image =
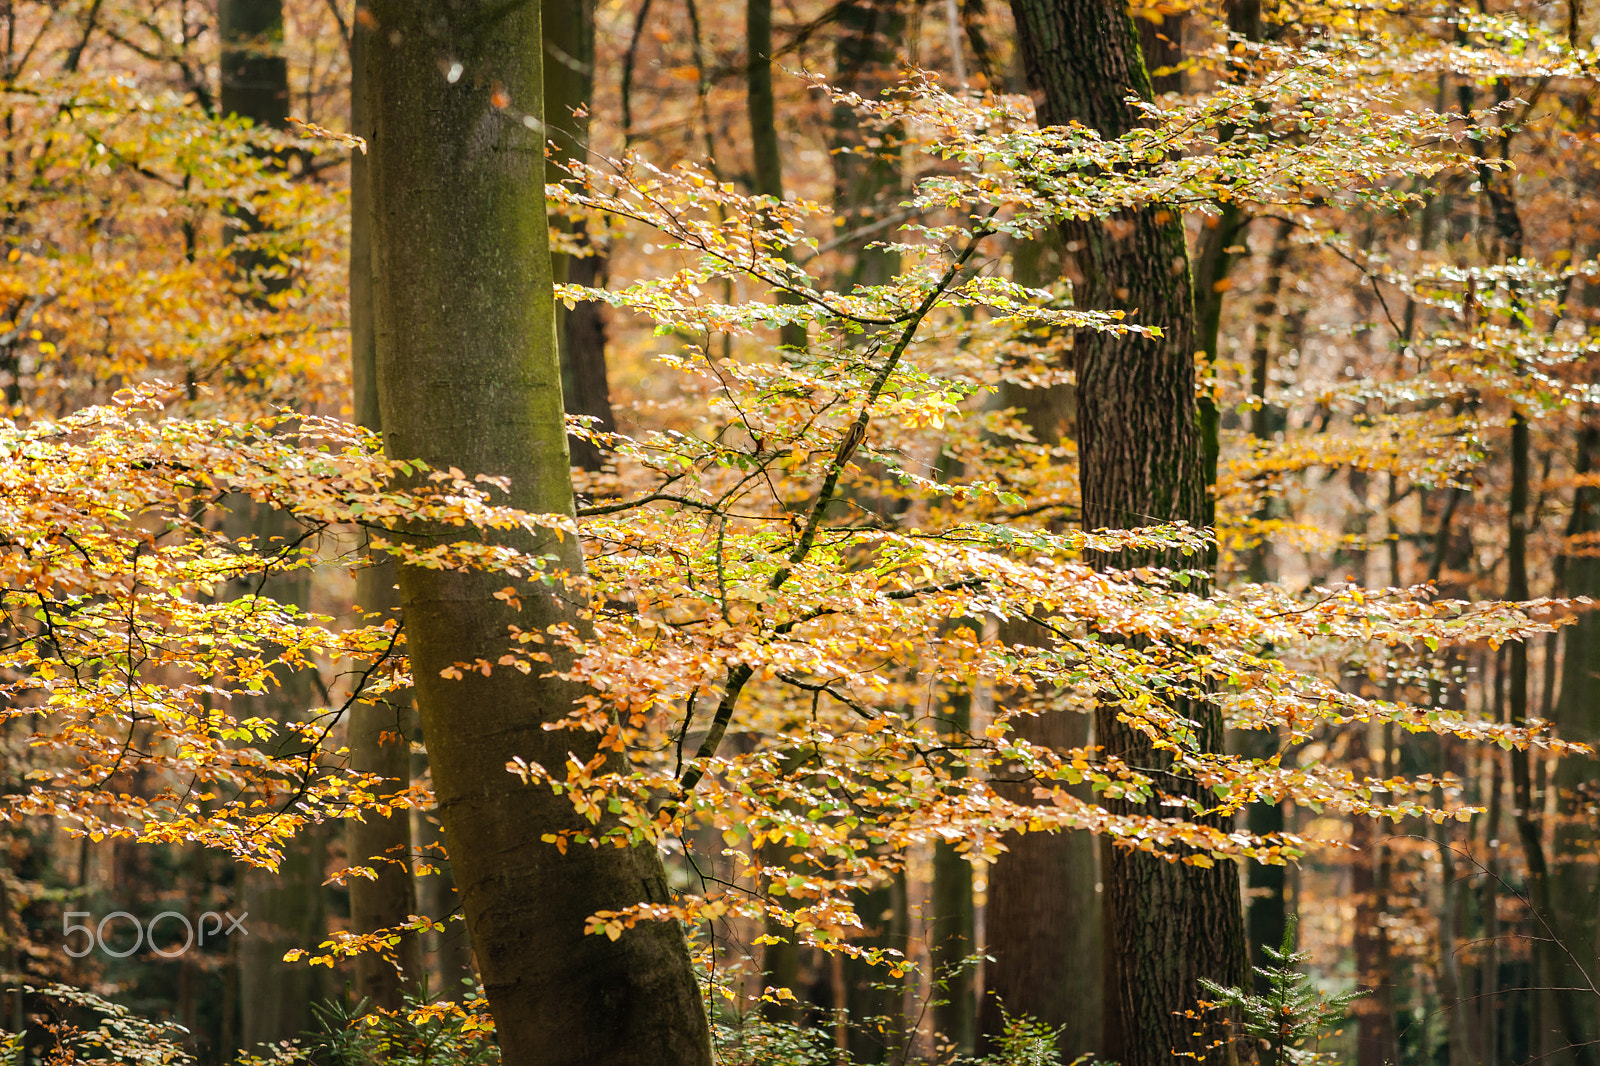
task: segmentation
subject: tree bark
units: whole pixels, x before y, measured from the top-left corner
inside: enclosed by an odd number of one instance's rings
[[[594,0],[570,0],[545,6],[542,13],[546,125],[555,160],[585,162],[589,154],[589,111],[593,102],[594,70]],[[561,359],[564,406],[566,414],[593,417],[596,430],[613,433],[617,427],[609,393],[605,322],[600,301],[579,301],[570,310],[558,302],[556,312]],[[597,287],[605,285],[604,256],[592,246],[589,255],[575,257],[561,254],[552,255],[552,275],[555,282]],[[585,470],[598,471],[605,462],[600,448],[590,441],[571,437],[569,441],[571,463]],[[587,238],[584,225],[561,218],[552,220],[582,241]],[[557,182],[564,176],[557,172],[550,177]]]
[[[932,911],[928,931],[931,976],[935,983],[933,1017],[935,1029],[961,1054],[973,1052],[977,1031],[974,968],[965,961],[976,951],[975,910],[972,863],[953,844],[940,839],[934,846],[931,899]],[[943,730],[957,744],[970,732],[973,695],[970,686],[951,693],[946,710],[948,722]],[[964,777],[964,767],[952,771]]]
[[[367,69],[375,129],[373,157],[375,303],[380,407],[389,454],[512,479],[507,504],[535,513],[573,514],[555,332],[544,190],[543,85],[539,6],[531,3],[432,5],[380,0]],[[440,673],[456,663],[499,659],[513,623],[535,632],[582,623],[564,590],[493,573],[442,571],[402,565],[399,582],[418,702],[445,838],[504,1060],[512,1066],[710,1064],[708,1028],[680,928],[646,921],[613,940],[585,934],[585,921],[594,911],[669,900],[655,849],[577,846],[562,854],[542,836],[589,825],[547,787],[523,785],[505,769],[516,755],[560,773],[570,755],[584,763],[597,751],[592,733],[543,728],[567,715],[583,691],[557,678],[500,669],[448,681]],[[578,575],[583,558],[573,537],[490,534],[502,543],[556,559],[553,565]],[[493,593],[514,583],[524,606],[518,612]]]
[[[752,161],[755,193],[781,200],[785,198],[780,140],[777,125],[772,69],[772,0],[747,0],[746,13],[747,45],[747,104],[751,133]],[[779,348],[795,351],[805,349],[808,339],[808,331],[805,325],[796,323],[779,327]],[[780,302],[796,302],[794,297],[784,294],[779,296]]]
[[[1556,983],[1584,987],[1600,979],[1600,931],[1597,927],[1595,902],[1600,893],[1595,864],[1587,860],[1594,852],[1598,832],[1591,804],[1600,787],[1592,759],[1568,757],[1559,761],[1552,781],[1558,800],[1549,883],[1551,911],[1573,958],[1562,957]],[[1562,739],[1593,743],[1600,737],[1600,700],[1593,695],[1600,687],[1600,616],[1592,611],[1581,614],[1575,624],[1565,629],[1560,688],[1552,717]],[[1600,598],[1600,557],[1590,554],[1574,554],[1560,560],[1561,594]],[[1575,490],[1567,537],[1588,537],[1600,532],[1600,490],[1583,484]],[[1579,476],[1593,474],[1600,451],[1600,421],[1589,411],[1578,437],[1575,471]],[[1583,1018],[1585,1040],[1600,1035],[1593,1010]]]
[[[1063,1064],[1103,1047],[1100,1009],[1103,994],[1098,963],[1102,954],[1101,908],[1095,882],[1095,839],[1084,831],[1057,833],[1031,833],[1006,839],[1008,850],[990,867],[985,918],[985,994],[980,1010],[982,1040],[979,1051],[996,1052],[1006,1016],[1028,1017],[1063,1030],[1058,1045]],[[1089,721],[1085,715],[1057,710],[1018,720],[1017,735],[1033,743],[1065,751],[1088,743]],[[1024,803],[1031,799],[1031,783],[999,787]]]
[[[1087,331],[1076,338],[1080,477],[1085,529],[1128,528],[1178,519],[1203,524],[1207,509],[1203,458],[1198,431],[1193,354],[1193,303],[1183,227],[1175,210],[1156,207],[1127,214],[1109,225],[1094,221],[1063,225],[1064,244],[1073,261],[1076,302],[1083,307],[1128,309],[1139,322],[1162,327],[1162,338],[1119,337]],[[1190,1053],[1206,1064],[1231,1061],[1235,1047],[1183,1017],[1203,996],[1198,977],[1241,988],[1248,978],[1237,869],[1226,861],[1207,869],[1130,852],[1106,844],[1103,871],[1106,926],[1105,1056],[1128,1066],[1165,1066],[1174,1051]],[[1151,96],[1136,31],[1121,5],[1108,0],[1013,0],[1012,6],[1030,84],[1038,96],[1041,125],[1077,119],[1108,137],[1120,137],[1139,120],[1126,95]],[[1102,706],[1095,717],[1096,735],[1105,752],[1139,766],[1160,767],[1164,762],[1142,734],[1119,721],[1114,707]],[[1201,702],[1184,707],[1204,748],[1220,751],[1223,727],[1215,708]],[[1196,782],[1174,780],[1168,789],[1209,802]],[[1163,809],[1153,805],[1138,812],[1159,815]]]
[[[238,949],[239,981],[251,994],[239,998],[239,1037],[242,1048],[296,1038],[313,1027],[312,1005],[324,991],[317,971],[305,965],[282,961],[286,950],[314,945],[326,936],[326,917],[322,885],[326,863],[324,833],[309,828],[287,845],[277,871],[241,866],[238,881],[242,909],[250,914],[251,935]],[[222,113],[252,120],[259,127],[283,128],[287,123],[289,97],[282,0],[222,0],[218,9],[221,79],[219,101]],[[266,543],[297,533],[299,528],[286,514],[237,496],[230,502],[236,512],[226,520],[239,534],[251,533]],[[303,671],[286,676],[271,698],[270,715],[284,721],[302,716],[314,703],[309,675]],[[310,595],[310,580],[304,571],[271,579],[262,591],[282,602],[306,606]],[[243,280],[272,265],[271,259],[255,251],[235,249],[234,266]],[[259,301],[283,286],[283,280],[254,278],[248,296]],[[235,224],[248,233],[261,228],[253,213],[240,211]]]
[[[410,865],[412,847],[409,812],[400,809],[386,816],[373,812],[347,825],[346,844],[350,864],[371,866],[377,879],[357,877],[349,881],[351,931],[364,934],[403,925],[418,909]],[[350,304],[353,407],[356,422],[371,430],[382,430],[377,391],[376,345],[373,324],[371,244],[372,208],[368,159],[357,151],[351,157],[351,217]],[[410,784],[412,697],[408,691],[389,694],[380,704],[354,703],[349,711],[348,734],[352,770],[382,776],[386,793],[401,790]],[[370,951],[355,958],[354,996],[384,1010],[401,1008],[407,988],[418,991],[424,968],[418,938],[410,934],[401,938],[392,961]],[[366,613],[398,618],[395,567],[387,557],[372,558],[357,575],[356,602]],[[372,132],[365,85],[366,53],[370,46],[369,32],[359,17],[352,24],[351,130],[369,140]]]

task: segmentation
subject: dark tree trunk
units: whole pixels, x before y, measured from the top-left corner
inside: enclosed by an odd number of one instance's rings
[[[589,152],[589,111],[593,103],[594,71],[594,0],[569,0],[544,6],[542,16],[546,123],[556,162],[586,162]],[[609,392],[603,305],[598,301],[580,301],[570,309],[558,302],[556,312],[565,413],[593,418],[593,427],[604,432],[615,432],[616,426]],[[589,255],[575,257],[559,254],[551,256],[553,281],[597,288],[605,284],[604,257],[592,246]],[[569,438],[570,461],[585,470],[598,471],[605,462],[600,448],[590,441],[574,437]],[[587,235],[583,226],[560,217],[554,221],[583,241]],[[561,181],[561,173],[552,173],[551,180]]]
[[[945,984],[943,988],[934,987],[933,1027],[960,1053],[970,1053],[974,1048],[977,1030],[974,967],[965,961],[976,951],[973,871],[970,861],[954,844],[941,840],[936,842],[933,860],[931,913],[928,936],[932,980]],[[964,738],[971,730],[972,690],[968,688],[952,693],[945,711],[949,719],[942,732],[954,738]]]
[[[254,1051],[258,1043],[295,1039],[314,1025],[310,1005],[322,996],[320,973],[302,963],[284,963],[285,951],[319,944],[327,932],[322,886],[326,863],[324,833],[310,828],[285,846],[283,859],[276,872],[243,866],[237,875],[242,908],[251,914],[251,937],[238,950],[239,982],[252,993],[238,999],[241,1049]],[[221,41],[219,101],[222,113],[252,120],[259,127],[283,128],[287,123],[289,95],[282,0],[222,0],[217,11]],[[289,516],[240,498],[232,502],[237,513],[228,520],[266,541],[300,532]],[[248,280],[247,298],[261,302],[284,285],[285,279],[253,276],[275,265],[271,258],[245,246],[234,249],[233,264],[241,278]],[[286,721],[302,717],[313,705],[311,678],[302,672],[287,677],[272,698],[272,715]],[[304,572],[272,579],[263,591],[282,602],[308,604],[311,584]],[[240,210],[228,234],[259,232],[260,224],[252,213]]]
[[[1193,305],[1184,232],[1177,211],[1157,207],[1129,214],[1114,228],[1094,221],[1063,226],[1079,306],[1135,310],[1138,322],[1163,327],[1162,338],[1115,337],[1093,332],[1078,335],[1075,348],[1080,479],[1085,529],[1128,528],[1178,519],[1204,524],[1207,499],[1192,360]],[[1247,982],[1246,954],[1237,869],[1226,861],[1206,869],[1125,851],[1107,844],[1104,850],[1106,1019],[1103,1055],[1127,1066],[1165,1066],[1174,1051],[1191,1053],[1207,1064],[1230,1061],[1235,1048],[1183,1017],[1202,999],[1199,976],[1237,987]],[[1148,98],[1151,91],[1135,30],[1122,5],[1108,0],[1012,0],[1029,81],[1039,98],[1041,124],[1080,121],[1108,137],[1122,136],[1138,119],[1124,98],[1131,93]],[[1096,713],[1096,735],[1105,752],[1139,766],[1158,767],[1165,762],[1144,736],[1119,721],[1109,705]],[[1223,726],[1214,708],[1203,703],[1184,706],[1204,748],[1220,751]],[[1197,782],[1174,781],[1168,788],[1209,802]],[[1139,812],[1160,816],[1164,809],[1152,805]]]
[[[747,103],[751,134],[751,146],[755,193],[779,200],[784,199],[781,147],[777,125],[772,69],[772,0],[747,0],[746,13],[748,59],[747,74]],[[808,331],[804,324],[790,324],[779,328],[779,344],[781,349],[800,350],[806,348]],[[792,302],[794,297],[780,298],[784,302]]]
[[[1600,788],[1593,759],[1566,757],[1558,763],[1551,785],[1556,788],[1558,801],[1549,878],[1550,908],[1572,958],[1561,957],[1556,984],[1584,987],[1600,979],[1600,933],[1596,920],[1596,899],[1600,897],[1600,880],[1591,858],[1598,829],[1593,803]],[[1591,611],[1581,614],[1575,624],[1565,629],[1559,697],[1555,704],[1553,718],[1561,738],[1594,744],[1600,733],[1600,629],[1600,614]],[[1600,597],[1600,556],[1574,553],[1561,561],[1561,595]],[[1600,532],[1600,490],[1584,484],[1576,489],[1567,536],[1586,539]],[[1600,422],[1590,410],[1579,433],[1575,469],[1579,475],[1593,475],[1600,455]],[[1594,1009],[1582,1016],[1582,1039],[1593,1040],[1600,1032]]]
[[[538,5],[477,2],[440,5],[384,0],[371,4],[376,19],[367,80],[375,125],[371,166],[379,397],[388,452],[442,467],[511,477],[506,503],[534,513],[572,513],[573,505],[555,338],[544,183],[542,40]],[[402,566],[398,577],[421,719],[451,864],[505,1062],[513,1066],[606,1063],[615,1066],[703,1066],[710,1063],[708,1027],[680,927],[646,921],[613,940],[584,932],[592,912],[669,899],[655,849],[575,846],[562,855],[543,835],[590,826],[545,785],[524,785],[505,768],[514,755],[553,769],[596,753],[591,734],[542,728],[568,714],[582,690],[557,678],[502,669],[448,681],[440,673],[458,662],[500,658],[512,623],[531,629],[579,622],[567,597],[535,582],[519,583],[520,612],[494,595],[511,581],[504,573],[450,572]],[[506,544],[553,559],[567,572],[580,573],[584,562],[573,537],[498,534]]]
[[[1097,886],[1096,841],[1085,831],[1056,834],[1026,834],[1006,839],[1008,850],[990,867],[985,918],[985,995],[980,1011],[981,1050],[993,1053],[1004,1030],[1005,1016],[1030,1016],[1063,1031],[1058,1044],[1063,1062],[1102,1047],[1102,908]],[[1016,411],[1035,441],[1055,447],[1073,434],[1077,393],[1071,384],[1025,389],[1006,384],[1001,388],[1001,404]],[[1087,744],[1091,725],[1087,716],[1049,709],[1041,717],[1018,719],[1017,732],[1031,742],[1065,750]],[[1047,237],[1020,245],[1013,251],[1013,278],[1020,284],[1039,287]],[[1014,800],[1030,801],[1030,787],[1012,788]],[[1014,639],[1043,640],[1043,634],[1036,630],[1014,635]],[[1014,693],[1001,699],[1023,697]]]
[[[1004,1029],[1004,1016],[1029,1017],[1063,1030],[1058,1045],[1062,1062],[1071,1062],[1081,1054],[1101,1051],[1103,1041],[1099,1006],[1103,1000],[1098,962],[1102,951],[1101,906],[1095,890],[1095,839],[1082,831],[1061,833],[1030,833],[1006,838],[1008,850],[990,869],[985,917],[985,993],[980,1012],[983,1051],[995,1051]],[[1047,711],[1037,717],[1018,720],[1017,734],[1030,742],[1064,751],[1088,742],[1089,718],[1069,712]],[[1002,786],[1022,802],[1031,800],[1032,785]]]
[[[283,128],[287,123],[289,108],[287,61],[284,52],[284,17],[282,0],[221,0],[219,7],[219,32],[222,39],[220,105],[223,113],[252,119],[257,125]]]

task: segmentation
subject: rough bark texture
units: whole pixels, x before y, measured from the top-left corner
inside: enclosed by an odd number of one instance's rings
[[[372,866],[377,879],[354,878],[349,883],[351,930],[360,934],[399,926],[418,910],[410,866],[411,842],[409,812],[402,810],[385,817],[374,812],[346,827],[346,848],[351,864]],[[356,421],[369,429],[382,430],[377,397],[376,352],[372,314],[371,237],[371,201],[367,158],[357,151],[351,157],[351,227],[350,298],[353,408]],[[352,770],[382,776],[384,792],[399,791],[410,783],[410,739],[414,714],[410,692],[391,694],[380,704],[355,703],[349,711],[348,732]],[[402,937],[392,961],[370,952],[355,958],[353,997],[384,1009],[401,1008],[407,986],[417,987],[424,970],[417,936]],[[367,613],[397,614],[396,573],[391,561],[371,563],[357,574],[357,604]],[[353,71],[351,129],[363,138],[372,135],[364,82],[365,54],[370,44],[366,27],[359,18],[352,25]]]
[[[512,478],[507,503],[532,512],[570,514],[573,508],[554,327],[546,214],[539,5],[527,3],[426,4],[386,0],[371,5],[376,19],[367,80],[375,126],[373,159],[375,299],[380,406],[390,454]],[[565,682],[504,669],[447,681],[440,672],[457,662],[499,658],[511,623],[536,631],[577,620],[566,595],[522,582],[520,613],[493,595],[510,577],[401,567],[399,581],[422,723],[453,872],[506,1062],[515,1066],[604,1063],[616,1066],[693,1066],[711,1061],[706,1020],[679,927],[646,922],[613,940],[583,932],[590,913],[668,898],[654,849],[577,846],[562,855],[541,836],[580,825],[567,799],[520,782],[505,770],[512,755],[553,768],[593,755],[591,734],[541,728],[567,715],[580,691]],[[575,573],[583,564],[573,538],[505,536],[508,543],[558,559],[556,565]]]
[[[1196,414],[1193,350],[1193,302],[1182,222],[1175,211],[1155,207],[1105,222],[1072,223],[1062,228],[1079,306],[1129,309],[1141,323],[1162,326],[1165,336],[1153,340],[1085,332],[1076,339],[1080,473],[1084,528],[1126,528],[1179,519],[1199,524],[1206,516],[1205,478]],[[1199,976],[1240,987],[1248,980],[1237,868],[1226,862],[1207,869],[1166,862],[1109,846],[1104,849],[1106,1029],[1102,1054],[1127,1066],[1166,1064],[1176,1049],[1213,1064],[1234,1058],[1231,1042],[1216,1043],[1183,1015],[1202,997]],[[1109,137],[1120,136],[1138,120],[1125,95],[1151,95],[1135,29],[1121,5],[1108,0],[1012,0],[1028,76],[1044,125],[1075,119]],[[1096,737],[1106,752],[1139,766],[1160,767],[1163,759],[1107,706],[1096,713]],[[1218,751],[1222,742],[1222,723],[1209,705],[1190,705],[1201,744]],[[1194,782],[1170,781],[1168,791],[1201,794]]]

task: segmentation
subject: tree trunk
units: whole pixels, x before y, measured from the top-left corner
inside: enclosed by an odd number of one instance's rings
[[[845,236],[854,235],[851,272],[837,283],[842,290],[855,284],[878,285],[888,284],[899,271],[899,255],[887,249],[868,246],[894,239],[894,223],[889,213],[898,200],[903,175],[899,148],[881,146],[876,135],[863,130],[859,115],[847,105],[835,103],[832,113],[833,161],[835,184],[835,209]],[[898,0],[849,0],[838,8],[839,37],[836,43],[834,85],[870,100],[897,81],[896,46],[906,32],[906,16]]]
[[[1535,798],[1528,749],[1521,746],[1510,751],[1514,818],[1527,869],[1527,887],[1533,912],[1532,1009],[1536,1023],[1547,1032],[1534,1034],[1534,1049],[1546,1051],[1544,1059],[1593,1066],[1596,1055],[1587,1035],[1593,1024],[1593,1003],[1585,1019],[1571,975],[1562,948],[1568,938],[1553,907],[1541,820],[1542,801]],[[1529,464],[1530,431],[1526,417],[1514,410],[1511,421],[1511,481],[1509,519],[1507,599],[1521,601],[1529,598],[1526,551],[1530,475]],[[1514,640],[1508,644],[1510,659],[1509,710],[1511,725],[1527,726],[1527,642]]]
[[[222,43],[220,101],[222,113],[251,118],[257,125],[283,128],[287,123],[289,104],[287,62],[284,53],[284,17],[282,0],[221,0],[218,11],[219,31]]]
[[[371,866],[377,879],[357,877],[349,881],[351,931],[364,934],[401,925],[418,909],[410,866],[411,843],[409,811],[399,810],[385,816],[373,811],[362,820],[348,822],[346,844],[350,864]],[[368,429],[382,430],[377,394],[376,351],[372,314],[371,203],[368,159],[358,151],[351,156],[351,224],[350,305],[354,420]],[[356,702],[349,711],[348,734],[352,770],[382,776],[384,792],[399,791],[410,784],[411,693],[394,692],[377,704]],[[415,935],[402,937],[392,962],[374,953],[364,953],[355,960],[354,997],[375,1008],[398,1009],[408,986],[416,990],[423,974],[420,946]],[[392,562],[380,556],[357,573],[356,602],[366,613],[397,617],[396,573]],[[369,139],[372,132],[364,82],[365,54],[370,45],[367,27],[358,18],[352,25],[351,130]]]
[[[1097,890],[1096,841],[1085,831],[1056,834],[1026,834],[1006,839],[1008,850],[989,868],[985,925],[985,995],[979,1011],[981,1052],[996,1052],[1006,1017],[1030,1016],[1063,1030],[1058,1046],[1064,1062],[1102,1047],[1101,900]],[[1072,435],[1076,411],[1076,390],[1070,383],[1041,388],[1001,387],[1000,405],[1016,411],[1035,441],[1054,447]],[[1089,742],[1089,718],[1068,712],[1046,711],[1042,717],[1018,719],[1017,730],[1026,740],[1066,750]],[[1015,247],[1012,258],[1013,280],[1029,287],[1042,286],[1041,265],[1049,238],[1042,237]],[[1013,799],[1031,800],[1031,789],[1016,789]]]
[[[1592,799],[1600,790],[1592,759],[1566,757],[1558,763],[1548,785],[1557,791],[1549,880],[1549,908],[1571,957],[1561,952],[1554,983],[1592,989],[1600,979],[1600,937],[1595,902],[1600,893],[1594,865],[1589,860],[1598,832]],[[1561,738],[1594,744],[1600,737],[1600,702],[1591,695],[1600,681],[1600,616],[1586,611],[1564,634],[1560,689],[1551,716]],[[1557,595],[1600,597],[1600,562],[1589,548],[1557,560]],[[1600,531],[1600,490],[1581,484],[1576,490],[1566,535],[1585,539]],[[1600,449],[1600,423],[1592,407],[1584,409],[1574,463],[1576,475],[1592,475]],[[1580,1014],[1581,1038],[1587,1042],[1600,1038],[1600,1019],[1596,1004]],[[1596,297],[1593,284],[1583,281],[1577,297],[1568,292],[1568,301],[1591,319]]]
[[[251,119],[258,127],[285,128],[289,112],[289,92],[287,63],[284,51],[284,17],[282,0],[221,0],[217,11],[221,41],[219,102],[222,114]],[[236,250],[233,260],[238,273],[245,278],[273,265],[272,258],[253,251]],[[243,208],[234,215],[235,221],[224,232],[224,239],[230,241],[238,231],[253,232],[260,228],[255,213]],[[258,279],[259,295],[279,291],[286,283],[286,278]]]
[[[327,935],[322,883],[326,864],[324,834],[309,828],[285,847],[283,859],[276,872],[242,866],[237,877],[241,908],[248,913],[251,935],[238,949],[239,981],[251,994],[239,998],[239,1039],[243,1049],[254,1050],[257,1045],[296,1038],[313,1027],[311,1004],[322,996],[319,973],[307,965],[282,961],[286,950],[317,945]],[[221,82],[219,100],[222,114],[251,119],[257,126],[281,128],[287,124],[289,97],[282,0],[222,0],[218,8]],[[267,543],[297,533],[299,528],[287,515],[237,496],[229,502],[235,512],[225,520],[241,535],[247,532]],[[271,697],[269,715],[283,721],[301,716],[314,704],[309,675],[301,672],[286,676]],[[281,602],[308,605],[310,581],[303,571],[270,580],[262,591]],[[252,251],[237,250],[233,266],[244,279],[272,263],[269,258]],[[282,280],[256,279],[250,298],[260,300],[283,285]],[[253,213],[240,211],[236,224],[248,233],[260,227]]]
[[[976,952],[975,917],[972,863],[951,843],[939,839],[934,847],[931,900],[932,909],[928,934],[931,977],[934,982],[933,1026],[960,1054],[972,1053],[976,1039],[976,1009],[974,967],[965,961]],[[946,711],[949,720],[943,731],[959,744],[970,731],[973,694],[970,687],[951,693]],[[953,771],[964,777],[964,767]]]
[[[752,162],[755,194],[784,199],[781,147],[777,126],[772,70],[772,0],[747,0],[746,13],[747,43],[747,103],[751,133]],[[781,349],[804,350],[809,339],[806,325],[799,323],[780,326],[779,343]],[[794,297],[782,294],[779,302],[796,302]]]
[[[1074,262],[1076,300],[1081,307],[1132,310],[1139,322],[1163,328],[1162,338],[1119,337],[1087,331],[1076,338],[1080,475],[1084,528],[1127,528],[1178,519],[1201,525],[1207,510],[1203,459],[1198,431],[1193,356],[1193,302],[1182,222],[1173,209],[1151,208],[1121,217],[1115,229],[1095,221],[1065,224],[1062,237]],[[1174,1051],[1191,1053],[1207,1064],[1231,1061],[1234,1046],[1184,1018],[1203,996],[1199,976],[1239,988],[1248,978],[1237,868],[1226,861],[1206,869],[1132,853],[1106,843],[1103,872],[1106,929],[1105,1056],[1128,1066],[1165,1066]],[[1038,114],[1042,125],[1077,119],[1108,137],[1119,137],[1136,123],[1138,113],[1123,99],[1131,92],[1148,99],[1151,91],[1134,28],[1122,5],[1106,0],[1013,0],[1012,6],[1030,83],[1042,99]],[[1139,766],[1160,767],[1164,762],[1145,737],[1118,720],[1115,708],[1106,705],[1096,713],[1096,735],[1105,752]],[[1183,707],[1204,747],[1220,751],[1223,727],[1214,707],[1201,703]],[[1168,788],[1210,802],[1196,782],[1176,781]],[[1160,816],[1165,809],[1153,805],[1139,812]]]
[[[377,22],[367,72],[373,118],[374,284],[380,406],[389,454],[513,479],[504,502],[529,512],[571,514],[573,509],[554,328],[543,167],[541,39],[539,5],[471,3],[441,6],[386,0],[371,5]],[[543,835],[591,826],[545,786],[522,784],[505,769],[515,755],[560,772],[570,755],[585,763],[597,750],[592,733],[543,729],[566,716],[582,690],[556,678],[500,669],[451,681],[440,675],[455,663],[500,658],[512,623],[536,631],[580,622],[566,595],[534,582],[517,582],[520,612],[493,594],[513,581],[505,574],[400,567],[399,583],[419,708],[450,862],[507,1064],[709,1064],[708,1028],[680,927],[646,921],[613,940],[583,931],[592,912],[669,899],[655,849],[575,846],[562,855]],[[579,574],[583,558],[573,537],[488,534],[503,543],[557,560],[551,564]]]
[[[1376,819],[1358,814],[1351,817],[1350,844],[1358,850],[1351,858],[1351,894],[1354,904],[1354,941],[1358,987],[1370,993],[1352,1005],[1352,1012],[1358,1023],[1356,1066],[1388,1066],[1398,1060],[1388,937],[1380,919],[1387,903],[1381,892],[1379,871],[1383,846],[1378,839]],[[1359,748],[1365,748],[1364,726],[1357,724]]]
[[[589,110],[593,104],[594,68],[594,0],[569,0],[565,3],[545,5],[542,14],[546,127],[556,161],[586,162],[589,154]],[[600,301],[580,301],[570,310],[558,302],[556,309],[565,413],[595,418],[594,427],[607,433],[617,428],[609,394],[605,325]],[[559,254],[551,256],[553,281],[595,287],[604,285],[604,257],[593,247],[590,255],[575,257]],[[598,471],[603,464],[602,450],[591,441],[569,437],[571,463],[586,470]],[[563,217],[552,221],[584,241],[586,228]],[[564,175],[556,171],[550,180],[561,181]]]
[[[1097,963],[1102,953],[1101,907],[1095,884],[1095,840],[1087,832],[1031,833],[1006,839],[1008,850],[990,869],[985,917],[985,993],[980,1012],[983,1051],[995,1051],[1004,1029],[1004,1016],[1028,1017],[1064,1030],[1058,1043],[1062,1063],[1101,1049],[1103,1042],[1099,1007],[1103,995]],[[1018,719],[1017,735],[1031,742],[1064,751],[1088,743],[1088,717],[1064,711],[1047,711],[1035,718]],[[1031,785],[1009,787],[1023,802],[1031,798]]]
[[[1561,759],[1552,778],[1558,799],[1549,883],[1551,912],[1573,958],[1562,957],[1557,984],[1586,987],[1600,979],[1600,933],[1596,921],[1596,899],[1600,897],[1600,883],[1592,857],[1597,830],[1592,804],[1600,788],[1593,760],[1571,756]],[[1580,614],[1576,623],[1565,629],[1559,694],[1553,718],[1562,739],[1592,743],[1600,738],[1600,701],[1594,694],[1600,687],[1600,614],[1591,611]],[[1575,554],[1561,560],[1562,595],[1600,597],[1600,556]],[[1575,490],[1573,508],[1567,531],[1569,537],[1591,536],[1600,531],[1600,489],[1582,485]],[[1579,434],[1575,468],[1579,475],[1593,474],[1600,451],[1600,423],[1590,412]],[[1594,1039],[1600,1032],[1593,1009],[1583,1016],[1585,1041]]]

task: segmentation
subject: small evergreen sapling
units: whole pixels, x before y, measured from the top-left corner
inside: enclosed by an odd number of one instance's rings
[[[1264,948],[1273,965],[1254,967],[1255,972],[1266,980],[1267,990],[1264,994],[1223,986],[1201,977],[1200,982],[1213,999],[1212,1006],[1238,1009],[1242,1031],[1260,1049],[1259,1066],[1317,1066],[1335,1061],[1332,1055],[1317,1051],[1318,1040],[1346,1020],[1350,1003],[1366,992],[1354,990],[1329,996],[1314,989],[1309,975],[1300,968],[1309,960],[1309,953],[1295,950],[1296,922],[1291,916],[1280,949]]]

